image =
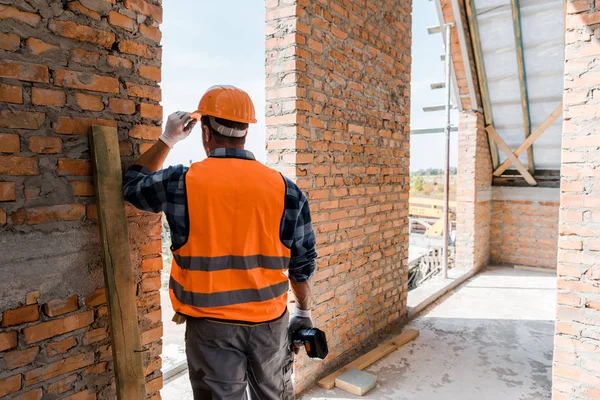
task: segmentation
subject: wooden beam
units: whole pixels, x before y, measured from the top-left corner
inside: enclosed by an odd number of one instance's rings
[[[351,369],[363,370],[380,359],[407,343],[415,339],[419,335],[419,331],[408,329],[401,334],[386,342],[385,342],[373,350],[361,356],[344,367],[317,382],[321,387],[329,390],[334,388],[336,378],[345,372]]]
[[[466,0],[466,10],[470,33],[473,46],[475,62],[477,73],[481,98],[483,105],[485,124],[487,126],[493,126],[492,110],[489,96],[489,92],[485,70],[483,53],[480,39],[477,19],[477,15],[475,7],[474,0]],[[499,152],[496,143],[488,136],[488,141],[489,143],[493,169],[496,169],[499,163]]]
[[[145,383],[136,305],[136,286],[130,259],[127,223],[122,190],[122,174],[117,129],[108,127],[92,126],[90,134],[90,139],[100,233],[104,265],[104,273],[110,320],[110,333],[118,400],[146,400]]]
[[[438,24],[438,26],[434,26],[427,28],[428,34],[437,34],[441,33],[441,28]]]
[[[451,0],[452,11],[454,15],[456,32],[458,37],[461,55],[463,62],[468,89],[472,109],[478,110],[479,106],[475,90],[471,67],[470,68],[471,63],[465,35],[465,29],[463,25],[463,14],[457,0]]]
[[[531,186],[537,185],[537,181],[521,163],[509,147],[500,136],[496,131],[493,126],[488,126],[486,129],[490,137],[495,141],[498,146],[507,156],[512,162],[523,177]]]
[[[556,120],[562,113],[563,103],[561,102],[556,108],[542,123],[518,148],[514,151],[515,156],[518,157],[534,143]],[[504,171],[509,168],[511,164],[511,160],[507,159],[494,171],[493,176],[501,176]]]
[[[524,122],[524,131],[526,139],[531,135],[531,122],[527,83],[527,78],[524,54],[522,32],[521,25],[520,2],[519,0],[511,0],[513,27],[515,38],[515,42],[517,57],[517,62],[520,88],[521,104]],[[529,171],[532,175],[535,174],[534,166],[533,151],[531,146],[527,149],[528,167]]]

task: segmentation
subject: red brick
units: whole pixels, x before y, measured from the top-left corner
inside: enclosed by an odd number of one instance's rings
[[[143,85],[130,82],[126,83],[128,97],[129,96],[134,97],[145,98],[156,101],[162,101],[161,91],[160,87]]]
[[[50,44],[39,39],[33,38],[28,38],[26,41],[26,47],[30,50],[31,54],[36,55],[40,55],[52,51],[56,51],[60,49],[60,47],[55,45]]]
[[[152,4],[144,0],[124,0],[125,7],[132,10],[140,13],[146,16],[151,17],[159,23],[162,23],[163,17],[163,11],[161,7]]]
[[[68,9],[89,17],[95,20],[99,21],[101,20],[101,16],[99,13],[92,10],[84,6],[78,1],[72,1],[68,3]]]
[[[40,154],[59,154],[62,150],[62,139],[58,137],[33,136],[29,138],[29,151]]]
[[[106,289],[102,288],[97,290],[85,299],[85,305],[89,307],[95,307],[101,305],[106,304],[106,297],[105,290]]]
[[[108,339],[108,333],[107,328],[99,328],[86,332],[83,344],[86,345],[92,344],[106,339],[107,337]]]
[[[29,25],[35,28],[39,23],[42,18],[38,15],[33,13],[22,11],[16,8],[7,5],[3,5],[0,9],[0,19],[12,19],[20,23]]]
[[[24,329],[23,332],[27,344],[33,343],[70,332],[91,325],[94,321],[94,312],[91,310],[60,319],[51,320]]]
[[[38,355],[40,350],[39,346],[35,346],[24,350],[17,350],[9,352],[3,355],[7,363],[7,369],[10,370],[18,368],[32,363]]]
[[[20,374],[2,379],[0,379],[0,397],[4,397],[21,389],[22,385],[22,380]]]
[[[74,118],[62,116],[59,116],[57,122],[53,123],[52,127],[56,133],[68,135],[87,135],[91,126],[96,125],[111,127],[116,128],[118,124],[116,120],[109,119],[89,118]]]
[[[61,400],[96,400],[96,395],[87,391],[82,391],[67,397]]]
[[[22,224],[37,225],[52,221],[72,221],[82,219],[85,215],[85,206],[82,204],[75,203],[77,204],[69,204],[49,206],[44,206],[29,208],[23,208],[11,214],[11,219],[14,225],[24,225]]]
[[[0,133],[0,153],[15,153],[20,151],[20,139],[19,135],[15,134],[4,134]]]
[[[132,156],[133,154],[133,145],[132,143],[127,141],[122,141],[124,142],[119,142],[119,150],[121,157],[125,157]]]
[[[49,385],[47,389],[48,393],[56,394],[60,394],[68,391],[73,389],[73,384],[77,381],[77,376],[78,375],[74,374],[67,377],[61,379]]]
[[[46,346],[46,350],[48,357],[52,357],[57,355],[66,353],[69,350],[77,345],[77,341],[74,337],[70,337],[56,342],[48,343]]]
[[[138,148],[139,150],[139,154],[141,155],[145,153],[151,148],[153,147],[154,143],[140,143]]]
[[[10,331],[8,332],[0,333],[0,352],[2,352],[13,348],[17,346],[17,331]]]
[[[153,342],[160,341],[163,335],[163,328],[161,325],[160,327],[154,328],[141,333],[141,346],[145,346]]]
[[[112,112],[118,114],[123,114],[130,115],[135,113],[136,109],[135,102],[131,100],[127,99],[115,98],[109,98],[109,107]]]
[[[143,293],[160,290],[161,286],[161,281],[160,276],[156,276],[158,277],[151,277],[143,279],[141,283],[141,290]]]
[[[107,362],[101,362],[87,368],[83,371],[83,376],[85,377],[91,375],[97,375],[104,374],[107,370]]]
[[[133,67],[133,63],[131,60],[124,58],[111,55],[107,55],[107,63],[114,68],[119,68],[132,69]]]
[[[145,44],[141,43],[131,40],[124,40],[119,42],[119,52],[123,53],[135,55],[145,58],[150,59],[156,59],[160,60],[160,53],[158,48],[152,47]]]
[[[162,106],[148,103],[142,103],[144,102],[140,103],[140,113],[143,118],[154,119],[162,119],[163,110]]]
[[[78,295],[74,295],[64,300],[53,300],[47,303],[43,306],[45,314],[50,317],[54,317],[62,315],[68,313],[76,311],[79,309],[78,300]]]
[[[66,100],[66,96],[64,92],[60,90],[46,89],[38,88],[34,87],[32,90],[32,103],[36,105],[41,105],[61,107],[65,104]]]
[[[76,99],[77,103],[83,110],[96,111],[100,111],[104,109],[104,105],[102,101],[102,97],[94,95],[90,95],[82,93],[76,93]]]
[[[139,30],[142,35],[144,37],[157,43],[161,43],[160,42],[162,38],[162,34],[159,28],[149,26],[142,24],[139,25]]]
[[[155,371],[160,370],[162,366],[162,362],[161,358],[157,358],[149,364],[144,368],[144,376],[147,376],[151,374]]]
[[[6,327],[18,325],[26,323],[31,322],[37,321],[39,317],[39,311],[37,305],[32,305],[30,306],[25,306],[10,310],[4,310],[2,317],[2,322],[1,327]]]
[[[115,36],[113,33],[83,25],[81,25],[71,21],[67,21],[51,20],[49,24],[49,30],[58,35],[84,42],[94,43],[104,47],[110,50],[115,40]]]
[[[143,309],[155,307],[160,305],[161,303],[160,294],[156,293],[152,293],[144,297],[138,297],[137,302],[137,307]]]
[[[163,377],[159,377],[145,384],[146,394],[151,394],[157,392],[161,389],[163,388]]]
[[[25,374],[25,384],[28,386],[34,385],[64,374],[81,369],[94,363],[94,353],[86,353],[70,357],[64,359],[27,372]]]
[[[84,49],[78,48],[73,50],[72,49],[71,61],[82,64],[89,65],[96,65],[99,61],[100,57],[99,53],[86,50]],[[110,55],[106,58],[112,57]]]
[[[150,242],[141,247],[141,254],[144,255],[148,255],[161,254],[162,252],[162,240],[158,239]]]
[[[0,84],[0,102],[4,102],[22,104],[23,102],[22,90],[20,86],[16,86]]]
[[[38,197],[41,191],[42,190],[38,187],[31,187],[29,188],[25,188],[24,191],[24,197],[27,199],[35,198]]]
[[[581,306],[581,298],[578,296],[574,294],[568,293],[558,293],[558,304],[560,304],[577,307]]]
[[[27,129],[37,129],[41,127],[45,120],[45,113],[36,112],[14,111],[10,109],[0,111],[0,128]]]
[[[95,190],[92,182],[88,181],[77,181],[73,180],[69,182],[72,188],[74,196],[87,197],[94,196]]]
[[[14,182],[0,182],[0,202],[7,201],[12,201],[16,200],[16,183]]]
[[[55,85],[62,86],[70,88],[79,89],[109,93],[119,93],[119,83],[118,79],[112,77],[95,75],[86,73],[64,70],[57,70],[55,73]]]
[[[49,74],[48,67],[44,65],[27,63],[7,60],[0,60],[0,77],[15,79],[25,81],[47,83],[49,82]]]
[[[156,257],[158,258],[154,258],[142,260],[142,264],[141,265],[142,269],[142,273],[159,271],[162,270],[163,266],[162,257]]]
[[[151,140],[157,140],[162,133],[162,128],[157,126],[149,125],[137,125],[129,131],[129,137],[140,139]]]
[[[64,175],[81,176],[92,176],[92,167],[90,161],[86,160],[77,160],[63,159],[59,159],[57,169],[58,174],[62,176]]]
[[[0,49],[5,50],[11,51],[15,51],[19,49],[20,45],[20,40],[19,36],[16,35],[11,33],[6,33],[0,32]]]
[[[43,390],[40,388],[36,389],[34,389],[23,393],[13,398],[12,400],[41,400],[43,395]]]
[[[135,31],[135,21],[132,19],[124,15],[114,11],[110,11],[108,18],[109,23],[111,24],[132,32]]]
[[[153,326],[162,322],[162,310],[160,309],[148,313],[143,315],[142,319],[150,324],[150,326]]]
[[[141,77],[152,80],[156,82],[160,82],[161,80],[161,68],[159,67],[142,64],[140,67],[139,72]]]

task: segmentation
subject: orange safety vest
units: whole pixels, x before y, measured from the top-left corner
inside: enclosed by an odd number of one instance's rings
[[[258,323],[274,320],[282,315],[286,308],[289,285],[287,271],[292,251],[281,242],[280,231],[285,208],[286,183],[280,174],[256,161],[233,158],[209,158],[191,166],[186,175],[186,187],[189,217],[189,237],[187,243],[174,251],[170,283],[170,297],[175,311],[191,317]]]

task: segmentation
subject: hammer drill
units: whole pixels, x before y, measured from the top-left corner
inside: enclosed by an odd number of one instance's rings
[[[307,354],[310,358],[326,359],[325,358],[328,354],[328,348],[326,334],[322,331],[316,328],[308,328],[306,329],[302,329],[292,333],[292,340],[293,346],[298,348],[303,345],[305,347]]]

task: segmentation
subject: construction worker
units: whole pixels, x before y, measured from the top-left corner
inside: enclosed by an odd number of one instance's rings
[[[315,270],[316,244],[307,198],[293,182],[255,160],[252,153],[244,149],[249,123],[256,123],[254,107],[248,93],[231,86],[213,86],[205,93],[195,113],[177,112],[168,117],[165,130],[157,142],[128,169],[124,178],[124,198],[142,211],[165,212],[171,231],[173,259],[169,289],[172,305],[178,316],[186,319],[186,353],[194,399],[245,399],[274,400],[295,398],[292,383],[293,352],[290,347],[290,332],[312,327],[310,279]],[[208,158],[187,168],[181,165],[161,169],[171,148],[187,137],[198,120],[201,124],[203,145]],[[287,311],[289,281],[296,300],[295,312],[290,320]]]

